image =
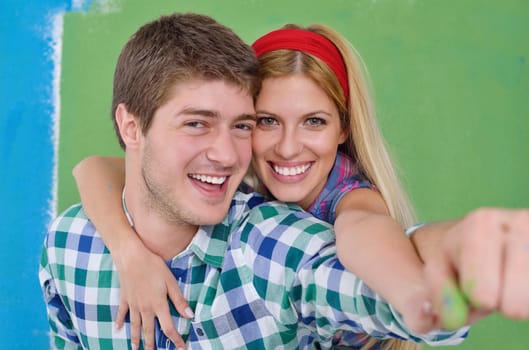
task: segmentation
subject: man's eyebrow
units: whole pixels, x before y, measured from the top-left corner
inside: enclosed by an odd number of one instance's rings
[[[255,114],[242,114],[236,117],[236,121],[242,121],[247,120],[256,121],[256,119],[257,119]]]
[[[206,117],[214,118],[218,118],[219,117],[219,113],[215,111],[206,109],[202,109],[189,107],[190,108],[185,108],[178,113],[177,115],[196,115]]]
[[[212,118],[219,118],[220,114],[216,111],[212,110],[195,108],[185,108],[178,113],[178,115],[194,115]],[[243,113],[243,114],[236,116],[235,119],[236,121],[240,121],[249,120],[253,121],[257,120],[255,114],[251,113]]]

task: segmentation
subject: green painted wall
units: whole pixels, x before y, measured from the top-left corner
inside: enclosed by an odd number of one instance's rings
[[[69,13],[65,16],[62,66],[59,180],[59,211],[79,200],[70,170],[83,157],[93,154],[121,154],[113,133],[110,112],[113,68],[122,45],[140,25],[161,15],[176,11],[205,13],[231,27],[250,43],[263,33],[287,23],[308,24],[318,22],[329,24],[345,35],[362,55],[370,72],[381,126],[402,171],[403,179],[417,208],[421,220],[435,220],[459,216],[478,206],[529,207],[529,2],[524,0],[487,1],[453,0],[391,0],[263,1],[259,0],[207,1],[128,0],[124,1],[96,1],[89,13]],[[510,321],[493,315],[474,328],[469,339],[456,349],[491,349],[526,350],[529,346],[529,323]]]

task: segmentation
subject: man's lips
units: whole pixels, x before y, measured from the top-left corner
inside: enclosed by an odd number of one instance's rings
[[[200,174],[190,174],[189,176],[193,179],[197,180],[204,183],[216,185],[220,185],[224,184],[227,178],[227,176],[216,176]]]

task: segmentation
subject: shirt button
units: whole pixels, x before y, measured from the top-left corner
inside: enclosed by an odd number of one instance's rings
[[[202,329],[201,328],[197,328],[196,333],[197,331],[198,336],[204,336],[204,333]]]

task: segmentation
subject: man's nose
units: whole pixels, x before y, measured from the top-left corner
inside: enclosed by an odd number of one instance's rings
[[[206,153],[207,158],[211,161],[215,162],[223,166],[228,167],[233,166],[237,161],[237,153],[236,143],[234,139],[236,137],[228,130],[219,130],[215,135],[213,140]]]

